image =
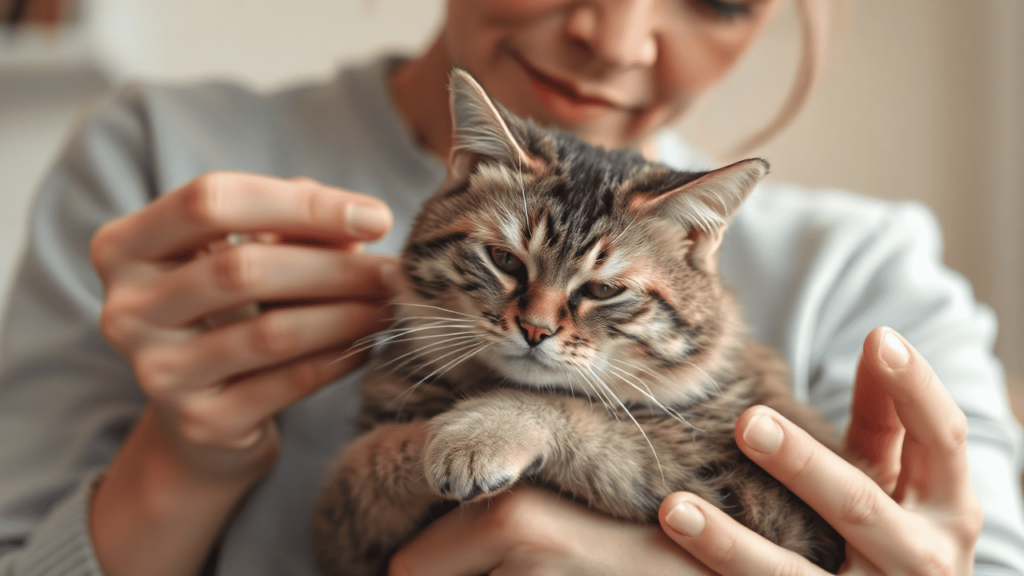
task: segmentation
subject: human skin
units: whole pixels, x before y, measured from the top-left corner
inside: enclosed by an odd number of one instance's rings
[[[197,573],[230,511],[247,489],[274,464],[280,446],[272,415],[353,369],[359,358],[330,363],[352,340],[377,330],[386,312],[369,299],[385,296],[393,261],[359,252],[361,242],[381,237],[390,226],[390,214],[380,201],[306,180],[282,180],[251,175],[220,173],[205,175],[99,230],[92,243],[93,259],[106,291],[101,325],[107,338],[131,363],[149,404],[97,488],[91,507],[91,534],[101,566],[107,574],[191,575]],[[400,111],[425,145],[443,159],[451,146],[446,86],[449,67],[457,63],[469,69],[496,98],[515,112],[607,146],[643,145],[652,132],[685,111],[687,104],[723,77],[777,10],[780,0],[753,0],[727,4],[750,10],[735,18],[721,18],[717,0],[533,0],[451,0],[444,27],[427,51],[397,70],[390,84]],[[687,494],[666,499],[662,518],[704,518],[701,535],[689,538],[669,527],[642,527],[616,522],[536,489],[520,488],[486,506],[467,507],[434,523],[394,557],[393,574],[564,573],[707,574],[704,562],[723,572],[770,573],[792,559]],[[882,339],[868,337],[854,404],[854,421],[885,422],[891,430],[907,429],[901,463],[920,480],[940,470],[965,479],[966,463],[950,451],[935,453],[936,440],[915,425],[926,415],[941,422],[964,418],[952,401],[902,394],[936,381],[923,370],[872,371]],[[980,517],[967,496],[935,503],[941,517],[906,514],[901,493],[870,492],[886,513],[871,519],[881,535],[927,528],[954,544],[956,567],[969,566]],[[794,432],[776,414],[768,416],[783,429],[782,448],[765,455],[752,454],[747,415],[737,425],[739,446],[769,470],[785,470],[800,458],[825,458],[829,451]],[[882,436],[853,428],[850,448],[870,462],[885,462],[883,479],[899,477],[901,431]],[[212,312],[251,302],[296,303],[276,306],[256,317],[213,330],[204,329],[201,318]],[[872,539],[850,539],[853,574],[869,559],[922,557],[919,550],[872,548]],[[830,486],[851,486],[853,502],[871,479],[850,467],[836,469]],[[208,254],[209,243],[237,231],[259,235],[262,240]],[[879,390],[883,379],[893,403],[865,401],[864,389]],[[813,503],[820,485],[806,481],[797,493]],[[929,466],[907,467],[907,461],[923,454]],[[669,517],[678,501],[691,507]],[[957,484],[965,494],[974,495],[968,481]]]

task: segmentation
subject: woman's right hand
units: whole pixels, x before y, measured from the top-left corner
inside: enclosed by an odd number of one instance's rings
[[[394,264],[391,258],[361,254],[361,242],[382,237],[392,225],[388,207],[377,199],[329,187],[307,179],[286,180],[243,173],[209,173],[165,195],[138,211],[104,225],[94,236],[90,252],[106,293],[100,323],[106,339],[131,362],[140,386],[150,403],[143,417],[159,428],[179,464],[200,476],[256,479],[276,460],[279,441],[273,415],[356,367],[365,356],[340,357],[355,339],[381,329],[387,315],[380,299],[388,293],[381,270]],[[215,313],[259,302],[267,309],[235,323],[209,328],[206,319]],[[235,232],[262,239],[213,251],[208,247]]]

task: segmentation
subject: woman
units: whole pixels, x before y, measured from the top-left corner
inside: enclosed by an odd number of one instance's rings
[[[387,311],[373,301],[388,292],[394,260],[361,251],[364,243],[384,238],[372,249],[394,256],[420,202],[441,182],[451,137],[445,81],[451,64],[464,65],[509,109],[608,147],[633,145],[681,167],[699,162],[680,142],[657,132],[725,74],[775,12],[782,0],[545,0],[534,2],[450,0],[444,27],[428,50],[412,60],[387,59],[345,70],[335,82],[264,96],[222,84],[180,89],[126,89],[78,131],[39,194],[30,245],[9,307],[0,395],[0,423],[13,439],[0,449],[1,574],[196,574],[213,567],[221,574],[312,574],[307,523],[318,480],[333,451],[353,435],[354,398],[351,385],[327,385],[353,372],[361,359],[334,361],[353,340],[377,330]],[[738,216],[722,249],[722,273],[738,292],[755,333],[783,351],[793,366],[796,390],[841,425],[851,419],[847,444],[869,474],[845,463],[770,410],[754,407],[736,425],[739,447],[833,522],[849,541],[847,574],[969,574],[974,569],[1024,569],[1019,548],[1024,539],[1011,472],[1017,437],[990,351],[992,319],[972,302],[969,289],[937,263],[934,223],[919,208],[777,188]],[[537,489],[519,489],[486,505],[469,506],[435,522],[395,555],[393,574],[563,573],[608,574],[815,574],[813,566],[757,537],[693,495],[673,494],[663,503],[660,528],[621,524]],[[892,324],[927,351],[943,382],[913,346],[883,323]],[[257,240],[237,245],[221,240],[238,232]],[[982,500],[988,520],[982,540]]]

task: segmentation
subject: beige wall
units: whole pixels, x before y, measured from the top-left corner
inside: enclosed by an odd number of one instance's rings
[[[813,186],[839,186],[883,198],[920,200],[934,209],[945,234],[945,260],[972,280],[979,298],[997,310],[1001,327],[997,350],[1018,383],[1024,371],[1024,12],[1024,2],[1013,0],[939,2],[916,0],[837,0],[829,57],[819,87],[794,124],[771,143],[755,152],[772,160],[774,177]],[[730,79],[681,125],[683,132],[712,150],[726,150],[770,117],[783,98],[795,68],[799,47],[799,31],[793,9],[788,9]]]
[[[973,0],[969,2],[937,2],[930,0],[839,0],[829,62],[819,88],[795,124],[769,145],[755,152],[772,160],[775,178],[816,186],[838,186],[881,197],[923,201],[935,210],[946,234],[946,261],[972,278],[980,298],[996,307],[1003,327],[998,350],[1013,373],[1024,374],[1024,194],[1024,3],[1017,0]],[[263,86],[328,74],[342,61],[371,55],[383,49],[413,50],[427,42],[441,16],[442,0],[93,0],[88,5],[88,43],[103,67],[116,79],[135,77],[175,81],[226,75]],[[788,87],[797,57],[799,32],[792,11],[787,9],[728,82],[680,124],[685,135],[712,151],[725,150],[770,117]],[[39,145],[26,153],[3,136],[20,115],[0,100],[0,173],[19,173],[0,182],[0,204],[17,207],[34,183],[49,151]],[[0,287],[6,282],[11,258],[0,258]],[[4,229],[0,240],[9,247],[21,230]],[[55,147],[61,132],[50,126],[46,142]],[[3,50],[0,46],[0,83],[4,82]],[[23,121],[17,126],[23,131],[32,127]],[[17,220],[9,213],[4,214],[4,222]],[[64,115],[72,104],[60,103]]]

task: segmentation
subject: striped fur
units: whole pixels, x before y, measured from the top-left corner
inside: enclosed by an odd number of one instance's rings
[[[656,522],[659,502],[672,491],[689,490],[709,500],[764,536],[833,571],[842,563],[843,541],[819,516],[738,451],[732,429],[741,411],[759,402],[771,405],[819,437],[831,441],[831,432],[810,410],[797,404],[788,393],[784,366],[773,353],[746,335],[735,301],[717,277],[716,252],[728,219],[767,169],[767,163],[753,158],[712,172],[680,172],[647,161],[631,151],[608,151],[516,118],[491,101],[469,75],[456,70],[451,81],[457,142],[446,183],[422,208],[403,252],[404,289],[395,299],[395,324],[377,340],[386,346],[364,382],[361,427],[367,432],[344,450],[321,496],[313,522],[318,563],[324,574],[371,574],[445,501],[466,502],[496,494],[522,480],[547,485],[598,510],[634,522]]]

